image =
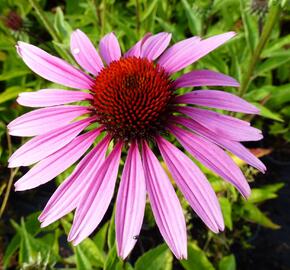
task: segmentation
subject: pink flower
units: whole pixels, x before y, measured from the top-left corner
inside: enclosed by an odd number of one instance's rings
[[[170,76],[193,63],[227,41],[236,34],[230,32],[205,39],[194,37],[181,41],[167,49],[171,39],[171,34],[163,32],[155,35],[148,34],[122,56],[120,47],[114,33],[107,34],[99,43],[100,56],[86,35],[78,29],[71,35],[71,52],[77,62],[86,72],[76,68],[36,47],[23,42],[18,42],[17,51],[25,63],[37,74],[48,80],[72,88],[90,90],[84,91],[53,89],[45,89],[29,93],[22,93],[17,100],[19,104],[30,107],[44,107],[25,114],[11,122],[8,126],[11,136],[35,136],[14,153],[9,160],[10,167],[35,165],[15,183],[16,190],[24,190],[36,187],[49,181],[67,169],[84,155],[72,173],[55,191],[39,218],[43,227],[48,225],[72,211],[76,209],[74,220],[68,239],[77,245],[94,231],[104,216],[114,194],[122,150],[128,149],[117,196],[116,219],[116,234],[118,254],[122,258],[126,258],[134,246],[142,226],[147,192],[156,222],[163,237],[175,256],[180,259],[187,257],[187,245],[186,226],[180,202],[168,177],[150,146],[157,146],[177,185],[193,209],[214,233],[224,230],[224,222],[217,198],[211,186],[202,172],[188,156],[166,139],[167,135],[173,134],[185,150],[199,161],[236,187],[244,197],[250,196],[250,188],[241,171],[225,151],[228,150],[264,173],[266,167],[238,141],[260,140],[262,136],[261,132],[246,122],[227,115],[189,105],[205,106],[237,112],[257,114],[258,110],[252,105],[240,98],[226,92],[215,90],[196,90],[179,96],[175,91],[182,87],[211,86],[240,86],[236,80],[226,75],[207,70],[196,70],[185,74],[174,80]],[[88,100],[88,106],[65,104]],[[95,140],[101,133],[105,135],[96,146],[92,147]],[[98,123],[98,127],[83,131],[94,123]],[[91,146],[92,150],[85,154]]]

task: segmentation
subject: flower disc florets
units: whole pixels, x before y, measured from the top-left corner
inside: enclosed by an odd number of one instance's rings
[[[133,139],[149,138],[164,129],[164,123],[170,111],[170,104],[173,97],[172,82],[168,74],[159,66],[148,60],[143,58],[130,57],[128,58],[123,58],[118,61],[113,61],[97,75],[93,88],[94,98],[93,103],[99,123],[103,124],[108,132],[116,139],[130,140]]]

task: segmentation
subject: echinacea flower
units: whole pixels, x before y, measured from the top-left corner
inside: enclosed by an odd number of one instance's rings
[[[188,156],[168,140],[169,134],[173,134],[185,150],[200,162],[237,188],[244,197],[250,196],[250,188],[240,169],[225,151],[227,150],[263,172],[266,166],[239,142],[242,141],[260,140],[262,136],[260,131],[245,121],[210,110],[199,108],[203,106],[244,113],[257,114],[258,110],[246,101],[229,93],[217,90],[195,90],[179,96],[176,91],[180,88],[207,86],[240,86],[236,80],[226,75],[207,70],[195,70],[180,76],[174,81],[171,75],[190,65],[233,37],[236,33],[230,32],[204,39],[193,37],[179,42],[167,49],[171,39],[171,34],[162,32],[155,35],[148,34],[122,56],[120,46],[114,33],[110,33],[101,39],[99,48],[100,56],[87,36],[77,29],[71,36],[71,52],[76,61],[85,71],[80,70],[32,45],[22,42],[18,43],[17,50],[24,62],[37,74],[50,81],[81,90],[45,89],[29,93],[22,93],[17,100],[19,104],[30,107],[44,107],[22,115],[8,125],[10,134],[16,136],[35,136],[14,153],[9,160],[9,167],[28,166],[37,163],[14,184],[17,191],[30,189],[46,183],[67,169],[84,155],[72,173],[57,189],[48,202],[39,219],[45,227],[75,209],[75,214],[68,240],[77,245],[94,231],[105,215],[114,193],[122,151],[127,154],[117,194],[115,223],[118,255],[122,258],[126,258],[134,246],[142,225],[147,193],[155,219],[161,234],[176,257],[180,259],[187,257],[187,241],[185,220],[179,200],[171,183],[161,164],[151,148],[157,146],[176,184],[192,208],[200,217],[210,230],[217,233],[225,228],[219,203],[211,186],[202,172]],[[95,140],[101,133],[105,135],[96,146],[92,147]],[[63,105],[86,100],[88,105]],[[93,124],[98,127],[84,131]]]

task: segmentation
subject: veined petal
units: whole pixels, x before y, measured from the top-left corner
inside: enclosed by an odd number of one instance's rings
[[[250,126],[250,123],[230,116],[217,113],[217,112],[190,107],[176,107],[176,110],[188,116],[216,134],[227,139],[237,141],[253,141],[262,139],[263,137],[260,130]]]
[[[170,172],[175,180],[176,183],[193,209],[197,214],[211,230],[217,233],[224,228],[224,222],[219,203],[215,194],[211,186],[204,175],[196,165],[181,151],[173,145],[161,137],[158,137],[156,140],[163,158],[167,165]]]
[[[70,46],[71,52],[78,64],[93,75],[97,75],[103,67],[103,64],[101,59],[94,46],[90,40],[85,33],[84,33],[80,30],[78,29],[72,33],[71,37]]]
[[[71,106],[61,106],[46,108],[38,109],[27,113],[17,118],[8,124],[7,128],[9,129],[9,134],[13,136],[25,136],[29,137],[43,134],[52,130],[63,126],[70,122],[74,119],[84,114],[90,113],[90,108],[85,106],[69,105]]]
[[[142,46],[141,53],[141,57],[144,57],[150,60],[154,60],[156,59],[162,54],[169,44],[171,39],[171,33],[162,32],[155,35],[151,36],[147,38]]]
[[[75,91],[56,89],[44,89],[34,92],[26,92],[20,93],[17,99],[17,102],[21,105],[29,107],[46,107],[65,104],[75,102],[93,99],[92,95],[86,92],[79,91]]]
[[[108,66],[112,61],[116,61],[120,59],[121,55],[121,50],[117,39],[114,33],[109,33],[102,38],[99,45],[99,50],[101,55],[103,59],[107,64]]]
[[[181,41],[175,44],[164,52],[162,56],[159,58],[158,63],[160,65],[169,73],[171,74],[181,69],[185,66],[187,65],[188,59],[188,55],[190,55],[193,53],[193,49],[200,43],[201,38],[196,36],[189,38]]]
[[[18,42],[17,51],[23,60],[30,69],[39,75],[48,80],[57,83],[70,87],[80,89],[90,89],[93,84],[93,80],[87,75],[81,71],[72,66],[63,60],[57,57],[51,55],[39,48],[35,46],[28,44],[24,42]]]
[[[237,188],[244,197],[249,197],[251,191],[248,183],[243,174],[239,168],[229,156],[220,148],[216,145],[205,139],[197,135],[191,133],[178,127],[174,126],[170,126],[170,130],[176,137],[181,144],[192,156],[198,160],[207,167],[212,170]]]
[[[77,137],[72,141],[68,144],[56,152],[39,162],[15,183],[15,190],[20,191],[34,188],[45,183],[49,181],[64,171],[68,168],[80,158],[87,150],[92,144],[95,139],[100,133],[102,130],[102,128],[98,128]]]
[[[124,54],[124,57],[140,57],[141,55],[141,50],[144,43],[151,35],[152,37],[152,34],[150,33],[148,33],[140,40],[131,48]]]
[[[182,125],[190,129],[206,138],[211,141],[231,152],[238,157],[243,160],[247,163],[264,173],[266,169],[265,165],[245,147],[240,143],[238,142],[229,140],[219,136],[208,129],[201,125],[197,122],[191,119],[184,118],[180,117],[174,117],[173,120],[174,122]]]
[[[83,120],[71,123],[44,134],[35,137],[26,143],[17,150],[9,159],[9,168],[23,166],[28,166],[48,156],[63,147],[71,141],[83,130],[96,118],[88,118]]]
[[[123,259],[126,258],[136,243],[136,236],[138,236],[140,232],[143,220],[146,201],[146,191],[144,173],[142,162],[137,143],[133,142],[130,147],[127,158],[125,163],[117,197],[116,208],[116,217],[115,221],[116,225],[116,234],[118,255]]]
[[[46,205],[43,211],[39,217],[39,220],[42,222],[41,227],[45,227],[67,214],[76,208],[93,175],[99,168],[103,163],[105,159],[106,152],[110,141],[110,136],[107,136],[92,150],[81,160],[72,173],[57,189],[52,196]]]
[[[213,90],[196,90],[189,93],[176,97],[174,101],[176,103],[180,103],[191,104],[215,108],[244,113],[255,114],[259,113],[259,110],[254,106],[243,99],[239,97],[229,93],[223,91]]]
[[[235,35],[234,31],[214,36],[201,41],[193,39],[193,43],[189,46],[185,46],[184,50],[173,48],[182,42],[184,42],[187,40],[181,42],[174,45],[165,52],[159,60],[158,62],[167,72],[171,74],[180,70],[193,63],[218,47],[227,41]],[[181,48],[183,47],[179,45]]]
[[[161,165],[156,157],[150,149],[146,142],[142,142],[142,154],[146,185],[149,198],[153,213],[154,216],[159,229],[164,239],[174,254],[179,259],[187,258],[187,245],[186,226],[184,217],[180,203],[167,175],[162,168]]]
[[[173,84],[176,89],[179,88],[187,87],[206,86],[228,86],[239,87],[239,83],[233,78],[227,75],[213,71],[207,70],[195,70],[184,74],[178,78],[177,78]]]
[[[73,241],[74,246],[78,244],[92,233],[101,221],[106,212],[111,200],[113,196],[115,184],[118,172],[119,165],[122,147],[122,143],[119,142],[100,167],[97,171],[95,171],[91,177],[91,180],[78,205],[75,215],[72,227],[68,237],[68,241]]]

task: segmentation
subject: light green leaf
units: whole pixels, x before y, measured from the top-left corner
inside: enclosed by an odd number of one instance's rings
[[[76,258],[77,269],[92,269],[92,265],[91,265],[90,261],[85,253],[80,246],[76,246],[75,248]]]
[[[260,115],[267,118],[278,121],[282,122],[284,121],[280,115],[279,114],[272,111],[266,107],[258,103],[254,103],[255,106],[259,109],[260,109]]]
[[[256,68],[255,72],[255,76],[263,75],[263,74],[272,70],[290,61],[290,52],[288,56],[284,56],[286,55],[272,57],[268,59],[263,62]]]
[[[251,195],[248,199],[248,202],[253,203],[259,203],[267,200],[276,198],[278,195],[275,193],[278,192],[284,185],[284,183],[278,183],[276,184],[275,184],[264,186],[260,188],[256,188],[252,189],[252,191]]]
[[[220,261],[218,265],[218,269],[221,270],[236,270],[236,262],[235,257],[232,253],[231,255],[223,257]]]
[[[279,225],[274,223],[257,207],[253,204],[248,202],[244,204],[243,209],[244,213],[243,216],[245,219],[250,221],[261,225],[268,228],[275,229],[279,229],[280,227]]]
[[[146,270],[150,269],[159,270],[171,270],[172,268],[172,264],[173,258],[171,253],[166,245],[167,244],[163,244],[151,249],[145,253],[140,257],[138,259],[136,262],[134,269],[137,270]]]
[[[221,207],[222,212],[225,224],[225,226],[231,230],[232,230],[233,226],[232,217],[232,209],[230,201],[226,198],[224,197],[220,197],[219,200]]]
[[[181,260],[180,262],[184,269],[187,270],[215,270],[214,267],[208,259],[204,251],[199,248],[195,243],[190,243],[188,246],[188,259],[186,260]]]

